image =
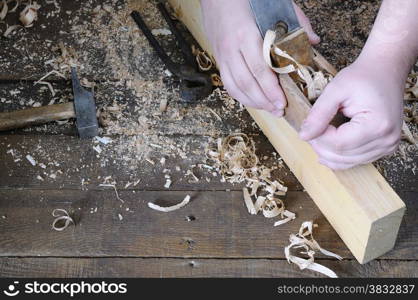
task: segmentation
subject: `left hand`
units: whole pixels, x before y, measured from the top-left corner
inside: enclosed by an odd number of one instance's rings
[[[357,165],[370,163],[386,155],[392,154],[397,148],[400,142],[403,112],[402,107],[404,84],[394,73],[366,61],[357,61],[340,72],[326,88],[314,105],[309,115],[304,122],[300,133],[300,137],[311,144],[318,156],[320,163],[334,170],[347,169]],[[329,124],[339,110],[351,120],[337,128]]]

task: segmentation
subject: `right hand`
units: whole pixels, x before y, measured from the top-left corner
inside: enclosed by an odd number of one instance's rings
[[[265,62],[263,58],[262,47],[263,41],[250,7],[248,0],[230,0],[226,1],[216,0],[202,0],[202,11],[204,20],[205,30],[215,56],[225,88],[231,96],[246,106],[266,110],[279,117],[283,116],[286,103],[286,98],[281,88],[277,77]],[[316,45],[321,40],[313,31],[309,21],[299,7],[295,5],[295,9],[300,23],[307,33],[311,43]]]

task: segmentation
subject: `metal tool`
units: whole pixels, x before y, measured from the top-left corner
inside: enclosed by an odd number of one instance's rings
[[[289,33],[301,28],[301,27],[294,9],[293,2],[292,0],[249,0],[249,1],[259,29],[263,38],[268,30],[273,30],[286,31],[283,33]]]
[[[249,0],[250,4],[258,26],[263,38],[268,30],[272,30],[276,33],[275,42],[274,40],[275,46],[286,52],[301,64],[313,67],[316,65],[313,60],[314,54],[309,39],[306,33],[299,23],[292,0]],[[284,66],[290,63],[287,59],[275,57],[275,59],[273,54],[273,60],[277,66]]]
[[[134,11],[130,14],[134,20],[169,71],[181,80],[180,87],[180,97],[187,102],[190,102],[198,100],[210,95],[213,89],[211,77],[207,74],[198,72],[198,67],[190,47],[170,17],[163,3],[158,3],[157,6],[160,12],[164,18],[175,36],[185,60],[185,64],[176,63],[170,58],[153,35],[138,11]]]
[[[27,127],[33,125],[41,125],[53,121],[76,118],[76,124],[78,133],[81,138],[90,138],[98,135],[98,123],[96,115],[96,108],[93,93],[84,89],[80,84],[75,68],[71,68],[72,78],[72,84],[74,96],[74,103],[57,104],[9,112],[0,113],[0,131],[4,131],[9,130]]]

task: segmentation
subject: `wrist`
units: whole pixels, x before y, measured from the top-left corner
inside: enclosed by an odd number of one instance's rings
[[[369,47],[366,45],[358,58],[356,59],[355,64],[361,66],[362,69],[368,72],[373,76],[385,79],[387,79],[403,88],[408,75],[415,61],[411,59],[411,55],[407,55],[393,49],[382,47]]]

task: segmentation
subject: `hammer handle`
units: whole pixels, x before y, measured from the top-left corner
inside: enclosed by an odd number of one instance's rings
[[[75,117],[74,103],[70,102],[69,103],[49,105],[40,107],[21,110],[9,112],[0,113],[0,131],[12,130],[13,129],[22,128],[33,125],[39,125],[54,121],[67,119]]]

